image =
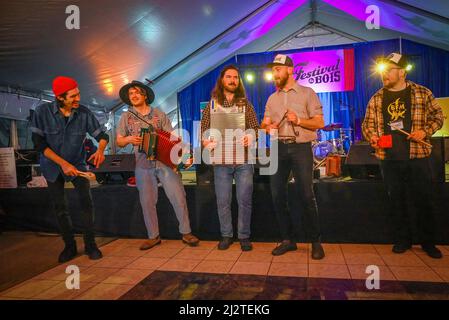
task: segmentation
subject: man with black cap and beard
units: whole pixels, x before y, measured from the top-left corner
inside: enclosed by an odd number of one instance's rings
[[[411,224],[412,216],[407,207],[408,203],[413,203],[417,209],[417,217],[422,248],[430,257],[438,259],[442,257],[441,251],[435,246],[435,220],[431,192],[432,188],[431,169],[429,159],[431,152],[430,137],[443,126],[443,115],[442,110],[429,89],[406,79],[408,64],[405,56],[398,53],[392,53],[388,57],[380,59],[377,71],[381,74],[383,87],[373,95],[368,103],[364,121],[362,125],[363,134],[375,150],[376,157],[380,160],[381,171],[388,195],[390,206],[390,212],[394,229],[394,243],[392,251],[399,254],[404,252],[411,248],[412,244]]]
[[[272,252],[273,255],[281,255],[297,249],[296,243],[294,242],[291,227],[292,220],[288,209],[287,188],[289,176],[292,171],[296,186],[304,209],[301,213],[307,238],[312,242],[312,259],[321,259],[325,256],[321,243],[317,204],[313,188],[313,158],[311,142],[317,138],[316,130],[324,126],[322,107],[319,99],[313,89],[299,85],[295,80],[293,73],[294,67],[292,59],[286,55],[278,54],[272,63],[267,66],[272,69],[273,77],[278,90],[268,98],[261,127],[270,133],[271,129],[279,129],[278,142],[278,158],[279,164],[277,172],[271,176],[270,181],[274,208],[281,231],[282,241]],[[290,208],[296,210],[300,208]]]
[[[164,112],[150,105],[154,100],[154,93],[151,88],[139,81],[134,81],[121,88],[119,94],[122,101],[130,106],[128,111],[124,112],[121,116],[117,130],[116,142],[119,147],[124,147],[129,144],[133,144],[136,160],[135,176],[146,227],[149,239],[143,242],[140,249],[147,250],[161,243],[161,239],[159,235],[158,219],[156,209],[156,205],[158,198],[158,182],[160,182],[174,209],[179,225],[179,231],[182,235],[182,241],[190,246],[197,246],[200,240],[191,233],[190,224],[185,192],[180,175],[160,161],[147,159],[147,155],[138,151],[139,146],[142,141],[140,134],[141,128],[147,128],[150,122],[154,128],[169,132],[173,131],[170,120]]]

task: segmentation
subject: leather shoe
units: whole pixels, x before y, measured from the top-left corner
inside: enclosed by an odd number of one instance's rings
[[[240,244],[242,252],[243,251],[251,251],[253,248],[251,243],[249,239],[245,238],[247,239],[240,239]]]
[[[85,244],[85,252],[88,256],[90,260],[97,260],[102,258],[103,257],[102,253],[98,248],[96,244],[97,243],[87,243],[89,244]]]
[[[440,250],[434,245],[421,245],[422,249],[426,252],[429,257],[436,259],[440,259],[442,258],[442,254]]]
[[[398,243],[393,245],[392,252],[399,254],[406,252],[407,250],[411,248],[411,246],[410,244],[406,244]]]
[[[77,253],[77,247],[76,242],[72,242],[74,243],[66,243],[64,248],[62,252],[60,254],[58,260],[61,263],[63,263],[71,260],[76,257]]]
[[[312,245],[312,259],[316,260],[320,260],[324,258],[325,256],[324,250],[320,242],[313,242]]]
[[[182,237],[182,242],[192,247],[197,246],[199,243],[199,239],[197,237],[190,233],[186,234],[185,233]]]
[[[284,240],[283,242],[272,251],[272,255],[277,256],[282,255],[289,251],[293,251],[298,249],[297,248],[296,243],[289,241]]]
[[[233,238],[231,237],[222,237],[218,245],[218,250],[226,250],[231,246],[233,242]]]
[[[161,243],[161,240],[159,236],[156,237],[156,238],[145,240],[140,247],[140,250],[147,250]]]

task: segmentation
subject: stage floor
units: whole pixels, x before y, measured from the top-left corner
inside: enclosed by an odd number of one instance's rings
[[[242,252],[236,242],[226,251],[218,251],[216,241],[202,241],[198,247],[190,248],[178,240],[163,240],[162,244],[147,251],[139,251],[140,239],[119,239],[101,247],[105,258],[97,261],[88,260],[85,255],[37,275],[26,281],[0,293],[0,299],[112,299],[212,299],[216,300],[265,299],[270,300],[329,299],[345,300],[350,299],[405,299],[409,300],[434,299],[449,300],[449,246],[439,246],[444,255],[443,259],[430,259],[418,246],[400,255],[391,253],[391,245],[361,244],[324,244],[326,257],[319,261],[311,260],[309,244],[299,244],[298,250],[274,258],[270,252],[277,244],[272,242],[255,242],[253,252]],[[68,290],[65,285],[66,274],[64,269],[70,264],[80,267],[81,281],[80,290]],[[380,271],[380,289],[368,290],[365,285],[367,265],[377,265]],[[57,243],[60,239],[52,238]]]

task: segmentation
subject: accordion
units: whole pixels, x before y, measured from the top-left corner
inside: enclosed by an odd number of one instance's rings
[[[154,129],[152,126],[148,128],[141,128],[140,134],[142,141],[139,147],[138,151],[146,154],[148,160],[157,160],[168,166],[170,168],[174,170],[178,170],[178,167],[181,162],[182,154],[182,149],[180,145],[178,146],[181,142],[180,138],[171,134],[171,133],[162,130]],[[171,155],[172,151],[175,147],[179,149],[178,153],[174,157],[174,159],[171,159]]]

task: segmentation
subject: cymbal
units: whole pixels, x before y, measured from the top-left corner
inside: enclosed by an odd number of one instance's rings
[[[332,131],[337,130],[343,127],[343,124],[341,123],[333,123],[329,124],[323,127],[321,130],[326,131]]]

